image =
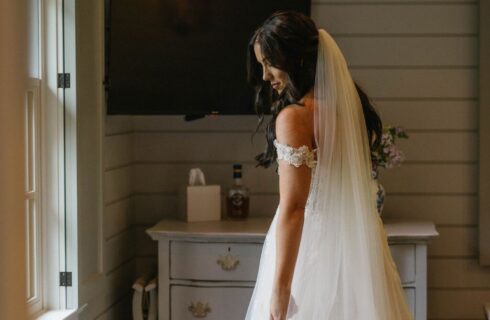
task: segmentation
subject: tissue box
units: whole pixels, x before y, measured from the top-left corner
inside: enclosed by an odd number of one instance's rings
[[[184,213],[184,219],[189,222],[196,221],[217,221],[221,220],[221,202],[220,185],[205,185],[201,186],[186,186],[186,195]]]

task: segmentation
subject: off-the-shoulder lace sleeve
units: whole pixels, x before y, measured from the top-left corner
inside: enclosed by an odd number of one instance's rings
[[[277,152],[277,161],[282,159],[286,161],[290,164],[298,167],[304,164],[313,169],[316,165],[316,161],[314,158],[314,154],[317,149],[309,150],[308,146],[304,145],[297,148],[284,144],[279,143],[276,138],[273,142],[276,148]]]

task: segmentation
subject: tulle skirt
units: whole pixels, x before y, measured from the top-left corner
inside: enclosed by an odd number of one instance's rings
[[[328,257],[322,256],[322,248],[326,243],[313,243],[321,240],[325,237],[314,238],[323,232],[321,215],[313,214],[307,207],[305,211],[305,218],[300,246],[292,282],[291,295],[288,308],[287,319],[303,320],[364,320],[369,319],[412,320],[413,318],[408,306],[398,273],[390,252],[385,231],[380,218],[378,216],[378,224],[382,247],[387,287],[385,293],[376,293],[385,298],[377,309],[390,312],[382,315],[373,311],[369,308],[364,308],[363,297],[356,294],[356,277],[369,275],[352,275],[346,274],[348,269],[343,267],[341,261],[333,261]],[[275,269],[276,249],[276,223],[280,210],[279,205],[266,235],[261,255],[258,274],[254,290],[247,311],[245,320],[270,320],[270,300],[272,289]],[[335,265],[340,265],[336,287],[326,285],[328,272],[335,272]],[[331,297],[332,301],[328,301],[326,297]]]

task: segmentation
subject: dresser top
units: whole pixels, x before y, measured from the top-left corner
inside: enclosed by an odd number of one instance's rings
[[[153,240],[159,240],[165,238],[181,238],[232,239],[244,241],[263,241],[270,225],[272,221],[272,217],[268,218],[248,218],[244,220],[230,220],[195,222],[186,222],[181,220],[169,219],[162,220],[154,226],[146,230]],[[425,221],[385,219],[384,225],[388,238],[390,242],[419,241],[427,241],[434,237],[439,235],[433,222]]]

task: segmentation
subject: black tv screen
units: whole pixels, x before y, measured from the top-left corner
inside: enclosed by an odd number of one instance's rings
[[[278,10],[295,10],[310,15],[310,1],[300,0],[106,0],[106,75],[105,82],[108,114],[164,114],[168,115],[253,114],[253,90],[246,82],[246,54],[248,42],[256,28],[271,14]]]

